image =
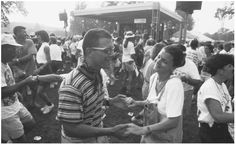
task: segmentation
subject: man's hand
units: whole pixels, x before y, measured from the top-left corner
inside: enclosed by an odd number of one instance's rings
[[[126,101],[126,98],[128,98],[124,95],[119,94],[113,98],[109,100],[109,103],[114,106],[122,109],[128,109],[128,105]]]

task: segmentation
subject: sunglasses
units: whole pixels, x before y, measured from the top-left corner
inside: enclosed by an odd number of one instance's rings
[[[114,53],[114,47],[112,48],[107,48],[95,47],[90,48],[92,49],[102,51],[107,54],[109,55],[113,55]]]

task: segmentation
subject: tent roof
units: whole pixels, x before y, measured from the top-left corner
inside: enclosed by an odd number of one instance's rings
[[[212,41],[216,41],[204,35],[197,32],[189,31],[187,31],[187,34],[186,39],[187,39],[191,40],[195,38],[202,42],[210,41],[214,42]],[[174,33],[172,38],[179,38],[180,32],[179,30],[178,32]]]
[[[151,2],[149,3],[133,4],[127,5],[115,6],[111,6],[94,9],[76,10],[73,12],[74,16],[84,17],[100,19],[107,21],[123,23],[133,23],[134,21],[134,19],[142,18],[146,18],[147,22],[151,22],[152,16],[152,10],[158,8],[158,4],[161,4],[159,3],[155,2]],[[167,9],[160,5],[161,16],[161,21],[167,21],[171,20],[175,22],[179,22],[183,20],[183,18],[174,12],[171,11]]]

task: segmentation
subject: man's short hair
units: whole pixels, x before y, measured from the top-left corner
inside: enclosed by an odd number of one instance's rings
[[[23,29],[24,31],[26,28],[22,26],[17,26],[15,27],[14,27],[13,31],[14,35],[15,35]]]
[[[112,39],[112,36],[111,35],[107,30],[99,28],[94,28],[96,29],[92,29],[87,32],[84,37],[83,42],[82,49],[83,47],[84,55],[85,53],[87,48],[96,47],[98,47],[99,43],[99,39],[103,38]]]

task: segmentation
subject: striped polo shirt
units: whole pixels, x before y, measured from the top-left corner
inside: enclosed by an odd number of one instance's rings
[[[59,89],[59,103],[58,107],[57,120],[68,123],[79,124],[84,124],[89,125],[95,127],[101,127],[102,117],[104,113],[103,109],[102,108],[104,97],[105,94],[103,90],[98,90],[96,85],[94,81],[87,77],[84,73],[77,69],[73,69],[67,76],[63,81]]]

